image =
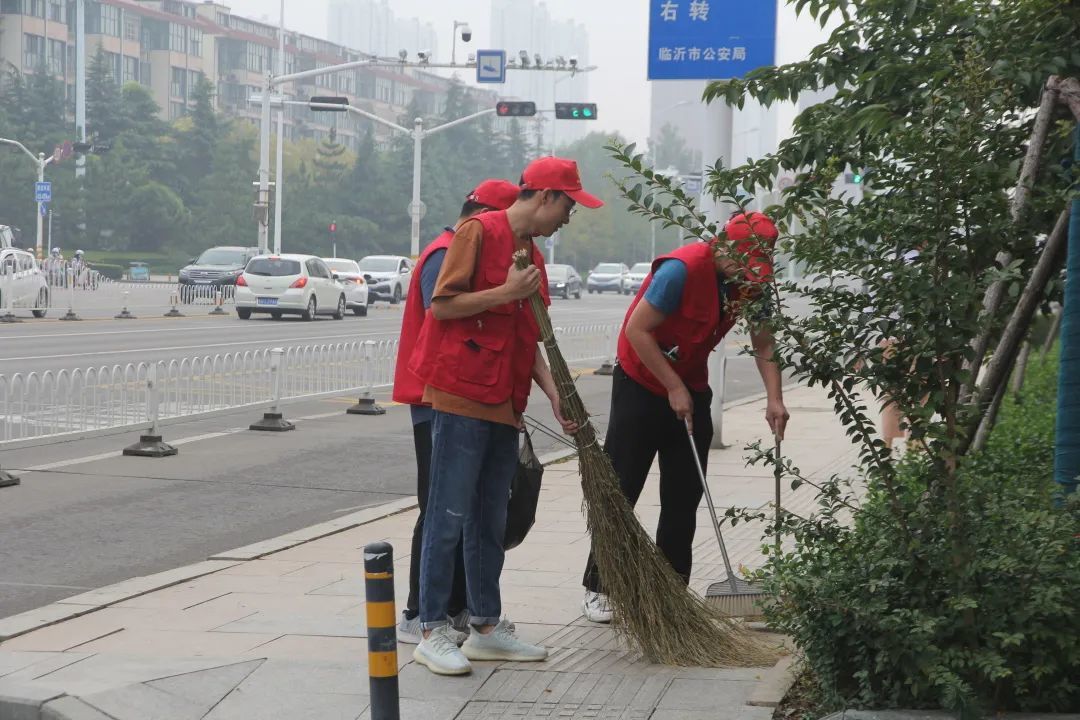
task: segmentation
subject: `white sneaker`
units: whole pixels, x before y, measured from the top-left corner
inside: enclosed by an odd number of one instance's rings
[[[431,631],[428,637],[423,639],[414,650],[413,657],[416,662],[429,668],[433,673],[441,675],[462,675],[469,674],[472,669],[467,657],[454,641],[449,632],[449,626],[442,626]]]
[[[506,621],[502,619],[489,634],[484,634],[478,631],[472,632],[460,650],[469,660],[517,661],[521,662],[542,661],[548,657],[547,648],[526,643],[516,637]]]
[[[592,622],[606,624],[612,622],[613,614],[607,595],[591,591],[587,591],[583,603],[583,612],[586,619]]]
[[[397,627],[397,636],[398,642],[405,644],[418,645],[422,640],[422,631],[419,616],[412,619],[407,619],[406,612],[403,610],[401,620]],[[447,633],[459,648],[468,637],[468,633],[460,631],[456,627],[452,626]],[[468,616],[466,612],[466,628]],[[454,619],[451,619],[453,626]]]
[[[397,641],[404,644],[417,645],[423,640],[419,616],[418,615],[412,619],[407,619],[406,611],[402,611],[401,619],[396,628]]]

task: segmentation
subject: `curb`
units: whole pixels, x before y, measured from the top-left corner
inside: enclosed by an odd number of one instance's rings
[[[795,657],[789,654],[782,657],[774,666],[763,673],[760,679],[755,685],[750,697],[746,704],[752,706],[774,708],[778,706],[793,684],[797,675],[798,667]]]

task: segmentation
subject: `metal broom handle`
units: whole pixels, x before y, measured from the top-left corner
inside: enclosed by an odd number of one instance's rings
[[[727,573],[732,592],[738,594],[739,590],[722,535],[720,529],[719,522],[706,478],[700,460],[689,419],[684,417],[684,422],[686,426],[695,465],[702,484],[704,494],[711,517],[718,542]]]

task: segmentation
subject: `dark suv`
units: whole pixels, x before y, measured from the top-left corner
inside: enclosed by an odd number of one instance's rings
[[[179,291],[182,302],[189,303],[201,298],[214,299],[219,289],[226,298],[233,294],[237,277],[242,274],[249,260],[259,254],[258,247],[221,246],[205,250],[201,255],[179,271]]]

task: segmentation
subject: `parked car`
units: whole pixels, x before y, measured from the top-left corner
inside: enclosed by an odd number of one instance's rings
[[[567,299],[572,295],[577,299],[582,298],[582,281],[580,276],[572,266],[559,264],[547,264],[546,269],[548,279],[549,293],[552,297],[560,297]]]
[[[601,293],[605,291],[613,291],[617,293],[629,293],[629,268],[623,263],[599,263],[589,274],[587,281],[587,288],[589,293]]]
[[[275,319],[279,319],[285,314],[296,314],[309,321],[319,314],[331,315],[336,319],[343,319],[347,305],[345,288],[333,275],[326,263],[320,257],[298,254],[259,255],[251,260],[236,281],[235,303],[238,316],[242,319],[249,319],[253,313],[268,313]]]
[[[364,278],[356,261],[338,258],[322,258],[333,274],[345,288],[347,306],[356,316],[366,316],[370,302],[370,297],[367,283]]]
[[[148,263],[135,261],[129,263],[128,277],[132,282],[148,282],[150,279],[150,269]]]
[[[224,296],[231,295],[238,278],[243,272],[249,261],[259,253],[258,247],[221,246],[208,249],[179,271],[179,291],[182,302],[189,303],[198,298],[213,298],[220,289]]]
[[[33,253],[13,247],[2,247],[0,251],[0,313],[7,313],[10,292],[11,307],[16,308],[32,308],[32,314],[39,319],[45,317],[49,303],[49,290],[45,274],[38,265]]]
[[[368,284],[368,292],[375,300],[386,300],[393,304],[399,303],[407,294],[413,268],[412,260],[403,256],[379,255],[372,255],[362,258],[359,262],[359,268]]]
[[[645,262],[641,263],[637,263],[630,268],[628,276],[630,292],[635,293],[639,290],[645,279],[651,271],[651,263]]]

